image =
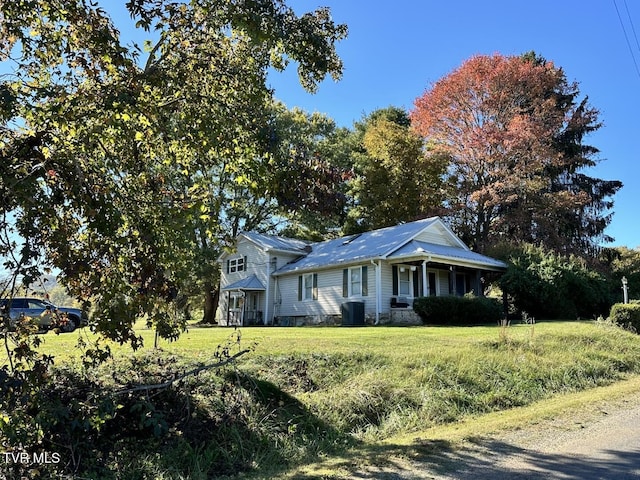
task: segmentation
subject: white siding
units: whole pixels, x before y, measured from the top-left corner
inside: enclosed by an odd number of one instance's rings
[[[225,255],[221,260],[221,286],[223,287],[241,280],[253,274],[255,274],[262,284],[266,287],[267,277],[266,266],[268,257],[266,253],[251,242],[243,239],[238,243],[236,252]],[[244,271],[229,273],[227,271],[227,260],[235,259],[246,256],[246,263]]]
[[[277,294],[281,301],[279,308],[279,315],[285,317],[294,316],[341,315],[341,305],[348,301],[363,301],[365,305],[365,314],[375,315],[376,305],[376,299],[375,270],[372,264],[367,264],[367,277],[368,295],[364,296],[343,297],[343,268],[316,271],[318,278],[318,300],[298,300],[298,274],[286,275],[278,278]]]
[[[290,254],[283,252],[279,252],[271,254],[245,238],[241,238],[237,245],[236,252],[224,255],[221,259],[221,288],[234,283],[254,274],[266,289],[265,294],[261,296],[263,304],[259,308],[263,313],[265,322],[270,324],[274,314],[275,292],[275,280],[270,274],[276,269],[281,267],[298,256],[294,253]],[[240,258],[246,256],[246,265],[243,271],[231,273],[227,273],[227,260]],[[225,319],[227,308],[227,295],[224,291],[220,297],[217,319]]]
[[[263,286],[267,287],[267,276],[265,264],[267,260],[267,254],[261,249],[251,242],[245,239],[240,239],[235,252],[227,254],[221,257],[221,275],[220,286],[221,288],[241,280],[253,274],[259,279]],[[231,273],[227,273],[227,261],[247,256],[246,257],[245,270]],[[221,292],[218,308],[217,315],[218,320],[226,321],[226,316],[228,300],[228,292]],[[260,307],[264,311],[264,305]]]
[[[282,276],[274,277],[270,274],[298,257],[297,253],[276,252],[266,251],[241,236],[235,252],[221,257],[221,288],[255,274],[266,290],[260,297],[260,307],[266,324],[272,324],[274,317],[292,317],[334,315],[339,316],[341,312],[341,305],[348,301],[363,301],[365,305],[365,315],[374,316],[376,312],[376,274],[377,264],[365,263],[358,265],[343,266],[312,272],[318,275],[318,299],[298,301],[298,273],[293,273]],[[368,296],[343,297],[343,269],[357,266],[367,266],[367,274]],[[391,263],[383,261],[381,268],[380,304],[381,314],[388,314],[393,293],[393,276]],[[415,240],[445,245],[457,245],[447,230],[436,225],[421,233]],[[428,269],[436,274],[437,296],[449,295],[449,271],[440,269]],[[246,258],[244,271],[227,273],[227,259]],[[228,295],[224,291],[220,298],[218,313],[218,319],[226,319]]]
[[[281,315],[281,304],[278,294],[280,282],[280,278],[275,278],[271,276],[270,279],[270,285],[268,291],[268,296],[267,301],[268,307],[266,320],[267,324],[273,324],[273,318]],[[282,252],[276,252],[269,255],[269,272],[271,273],[298,257],[298,254],[289,254]]]
[[[460,246],[451,237],[449,233],[444,229],[437,225],[432,225],[425,231],[418,235],[414,240],[430,243],[442,245],[453,246]]]

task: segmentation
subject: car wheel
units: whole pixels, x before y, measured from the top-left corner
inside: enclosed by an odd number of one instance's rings
[[[79,319],[77,317],[73,316],[68,316],[68,321],[62,326],[61,331],[67,333],[73,332],[76,328],[79,323]]]

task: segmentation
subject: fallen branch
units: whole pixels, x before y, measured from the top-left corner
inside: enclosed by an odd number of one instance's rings
[[[199,374],[203,371],[219,368],[227,365],[233,362],[241,356],[251,351],[250,349],[245,349],[229,357],[222,361],[213,364],[203,365],[186,372],[171,379],[165,382],[151,385],[140,385],[135,387],[119,390],[114,393],[117,395],[139,392],[146,392],[154,390],[158,390],[168,388],[175,383],[190,376]]]

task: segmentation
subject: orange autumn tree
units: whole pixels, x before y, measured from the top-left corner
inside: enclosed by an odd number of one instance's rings
[[[587,100],[578,101],[579,90],[576,83],[569,83],[562,69],[531,53],[519,57],[498,55],[472,57],[451,73],[437,82],[415,101],[415,107],[411,114],[412,125],[426,140],[428,153],[449,157],[448,179],[449,193],[446,205],[451,224],[466,242],[483,252],[498,240],[515,240],[541,244],[564,253],[593,254],[600,242],[611,240],[602,233],[610,221],[611,196],[623,185],[619,182],[596,179],[584,174],[582,169],[596,165],[597,149],[583,143],[584,136],[600,128],[597,110],[588,105]]]

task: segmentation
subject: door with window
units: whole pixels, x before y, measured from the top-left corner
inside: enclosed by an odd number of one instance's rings
[[[263,323],[261,307],[261,292],[255,291],[257,292],[247,292],[247,300],[245,305],[244,320],[244,325],[258,325]]]
[[[243,316],[244,302],[245,300],[243,292],[230,292],[229,300],[228,317],[228,325],[243,325]]]

